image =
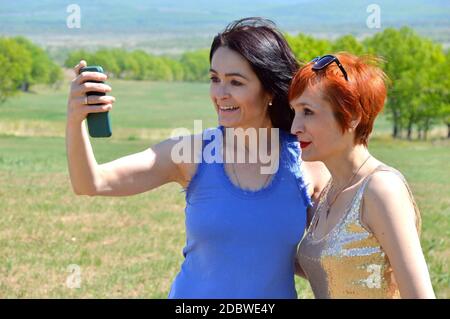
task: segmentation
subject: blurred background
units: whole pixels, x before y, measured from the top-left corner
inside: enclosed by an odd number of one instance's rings
[[[91,139],[99,164],[142,150],[168,137],[174,128],[185,127],[192,130],[194,120],[203,120],[204,128],[217,125],[217,117],[209,99],[208,56],[212,38],[234,20],[250,16],[261,16],[272,20],[281,29],[298,59],[306,62],[318,55],[341,51],[376,54],[384,59],[383,68],[391,80],[384,112],[376,121],[369,148],[376,157],[403,172],[412,187],[423,217],[422,242],[436,295],[440,298],[450,298],[449,256],[450,182],[450,58],[450,2],[446,0],[377,1],[321,0],[280,0],[214,1],[198,0],[110,1],[0,0],[0,165],[0,298],[84,298],[95,297],[166,298],[173,280],[183,260],[182,252],[185,242],[184,217],[184,194],[179,186],[170,184],[151,192],[127,198],[100,198],[78,197],[73,194],[68,176],[64,137],[67,99],[70,81],[75,77],[71,68],[84,58],[90,65],[102,65],[109,76],[108,81],[117,100],[111,115],[114,135],[108,139]],[[297,278],[296,285],[300,298],[313,298],[308,282]]]

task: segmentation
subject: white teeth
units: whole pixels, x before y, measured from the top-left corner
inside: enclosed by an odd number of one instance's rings
[[[218,107],[222,110],[234,110],[240,108],[236,106],[220,106]]]

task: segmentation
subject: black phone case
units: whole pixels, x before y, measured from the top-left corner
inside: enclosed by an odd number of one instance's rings
[[[87,117],[87,122],[89,134],[90,136],[95,138],[108,137],[112,136],[111,120],[110,119],[109,111],[105,112],[97,113],[89,113]],[[87,71],[92,72],[97,72],[104,73],[102,66],[86,66],[80,70],[80,73]],[[102,92],[87,92],[86,95],[88,96],[92,95],[103,96],[106,94]],[[101,81],[90,81],[96,83],[104,83]]]

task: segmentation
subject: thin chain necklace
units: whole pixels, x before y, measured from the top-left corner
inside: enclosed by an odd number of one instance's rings
[[[231,163],[233,175],[235,176],[237,182],[240,189],[243,189],[239,180],[238,175],[237,175],[235,170],[234,163]],[[262,189],[266,187],[270,178],[271,174],[267,174],[267,177],[264,184],[260,189]]]
[[[360,166],[357,170],[352,176],[349,181],[337,194],[334,199],[330,204],[328,201],[328,195],[329,191],[327,191],[327,194],[325,198],[326,200],[327,207],[326,214],[326,218],[328,218],[330,211],[332,206],[343,191],[350,185],[353,180],[353,179],[364,165],[371,157],[371,155],[370,154],[367,158]],[[331,178],[331,187],[332,185],[333,180]]]
[[[235,177],[238,185],[240,189],[243,189],[238,177],[238,176],[235,169],[235,164],[233,161],[231,164],[233,174]],[[269,181],[271,174],[267,174],[267,175],[266,179],[263,185],[260,189],[262,189],[266,187]],[[249,151],[249,150],[245,144],[244,146],[248,153]]]

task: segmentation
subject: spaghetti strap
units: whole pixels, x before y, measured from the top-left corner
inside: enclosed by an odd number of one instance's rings
[[[420,211],[414,197],[410,187],[406,179],[403,174],[396,169],[392,167],[388,166],[384,164],[380,164],[367,176],[366,176],[362,186],[360,190],[357,194],[360,198],[359,216],[359,220],[361,225],[368,230],[366,226],[362,220],[362,198],[366,187],[371,178],[376,172],[383,171],[394,173],[398,177],[402,180],[408,192],[410,200],[413,205],[415,211],[416,223],[416,228],[419,234],[421,230],[421,218]]]

